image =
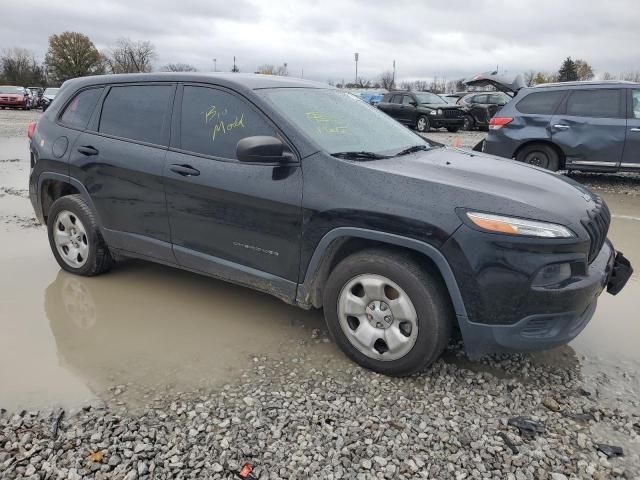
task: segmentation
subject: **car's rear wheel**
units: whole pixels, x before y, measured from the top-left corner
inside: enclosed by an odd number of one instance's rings
[[[59,198],[54,202],[48,214],[47,223],[49,241],[53,254],[62,269],[76,274],[86,276],[94,276],[109,270],[113,264],[113,260],[98,227],[94,214],[80,195],[72,195]]]
[[[553,171],[557,171],[559,168],[559,157],[556,151],[551,146],[539,143],[541,144],[532,144],[527,146],[520,150],[516,156],[516,160],[525,163]]]
[[[474,125],[474,120],[472,119],[474,118],[469,115],[465,115],[463,118],[463,125],[462,129],[465,131],[469,131],[473,129]]]
[[[416,122],[416,129],[417,131],[422,133],[427,132],[430,130],[430,123],[428,117],[424,115],[420,115],[422,116],[419,116]]]
[[[445,348],[450,337],[453,320],[449,300],[440,278],[417,264],[409,257],[403,254],[385,250],[373,249],[354,254],[342,261],[331,273],[324,290],[324,312],[330,334],[342,350],[353,360],[364,367],[387,375],[402,376],[420,371],[437,359]]]

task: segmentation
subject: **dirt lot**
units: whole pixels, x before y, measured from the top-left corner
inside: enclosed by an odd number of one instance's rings
[[[25,125],[38,113],[0,111],[0,408],[0,478],[56,479],[232,478],[232,472],[247,461],[255,465],[257,478],[457,478],[531,479],[600,478],[640,478],[640,323],[637,317],[640,277],[636,274],[619,297],[603,295],[594,320],[571,345],[541,354],[491,356],[477,362],[467,361],[457,343],[428,372],[405,379],[391,379],[363,370],[349,362],[326,337],[320,312],[298,310],[268,296],[189,273],[140,262],[125,262],[106,275],[94,278],[77,277],[61,272],[50,253],[45,228],[36,224],[27,195],[28,157]],[[605,198],[613,213],[611,240],[640,267],[640,177],[629,175],[582,175],[573,175]],[[454,134],[433,131],[428,136],[442,143],[471,147],[483,136],[482,132]],[[530,436],[507,424],[510,417],[526,416],[544,424],[544,431]],[[600,443],[622,446],[625,456],[608,458],[596,448]]]

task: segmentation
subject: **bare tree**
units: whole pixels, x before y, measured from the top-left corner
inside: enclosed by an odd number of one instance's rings
[[[258,74],[271,75],[275,75],[275,70],[276,72],[275,66],[270,64],[263,64],[265,65],[258,66],[256,72],[254,72]]]
[[[640,71],[637,71],[633,72],[626,72],[621,74],[620,77],[621,80],[636,82],[640,82]]]
[[[602,75],[602,80],[614,80],[615,78],[615,76],[609,72],[604,72]]]
[[[45,74],[44,69],[35,59],[33,53],[28,50],[20,48],[4,49],[0,55],[0,83],[5,83],[21,85],[43,85],[45,82]]]
[[[575,63],[578,76],[578,79],[582,81],[590,80],[594,78],[594,73],[592,68],[590,64],[585,61],[581,59],[577,59],[574,63]]]
[[[418,91],[428,91],[430,87],[430,85],[428,81],[422,80],[417,80],[413,82],[413,90]]]
[[[198,70],[192,65],[183,63],[170,63],[161,67],[160,70],[164,72],[194,72]]]
[[[401,82],[400,87],[402,90],[411,91],[413,90],[413,86],[414,86],[412,82],[404,81],[405,82]]]
[[[392,71],[385,71],[380,75],[379,80],[381,87],[387,90],[392,90],[395,88],[394,75]]]
[[[113,73],[149,73],[152,69],[152,63],[157,56],[154,45],[147,41],[133,41],[127,38],[121,38],[116,42],[116,46],[111,49],[106,57],[109,70]]]

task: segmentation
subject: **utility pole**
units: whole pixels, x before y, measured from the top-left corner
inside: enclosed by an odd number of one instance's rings
[[[238,71],[237,69],[236,62],[236,56],[233,56],[233,67],[232,72],[234,72],[234,73]]]
[[[284,62],[284,76],[287,76],[287,66],[288,66],[287,62]]]
[[[217,72],[217,59],[215,58],[213,58],[214,68],[214,72]]]
[[[392,87],[395,87],[395,83],[396,69],[396,62],[397,61],[393,60],[393,72],[392,83]]]
[[[305,69],[301,68],[301,78],[304,78],[304,70]]]
[[[355,61],[355,83],[357,87],[358,79],[358,67],[359,53],[356,52],[354,55]]]

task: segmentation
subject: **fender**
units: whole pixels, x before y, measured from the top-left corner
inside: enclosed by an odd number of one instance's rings
[[[43,215],[42,204],[42,184],[47,180],[54,180],[66,183],[77,189],[79,193],[92,210],[98,221],[101,228],[102,223],[93,201],[86,188],[80,181],[73,177],[63,174],[45,171],[38,176],[37,187],[37,208],[41,215]]]
[[[432,260],[438,269],[444,280],[452,301],[456,315],[460,321],[467,318],[467,314],[458,285],[452,270],[443,254],[434,247],[424,242],[390,233],[354,227],[339,227],[328,232],[319,242],[313,254],[306,271],[303,283],[299,284],[296,296],[297,304],[304,305],[306,296],[310,291],[315,274],[321,263],[326,251],[333,241],[342,237],[353,237],[379,241],[383,243],[404,247],[422,253]]]

